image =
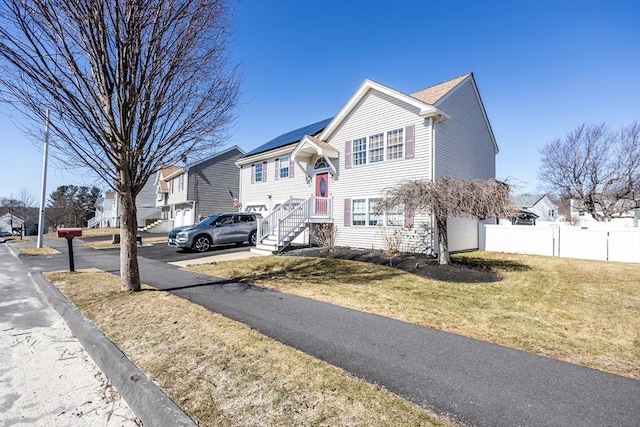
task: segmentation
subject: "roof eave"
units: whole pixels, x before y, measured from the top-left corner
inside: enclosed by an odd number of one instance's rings
[[[241,158],[235,162],[236,166],[240,167],[245,165],[254,163],[258,161],[265,160],[282,155],[289,154],[299,142],[298,142],[281,147],[265,151]]]
[[[333,119],[317,137],[321,140],[326,142],[329,138],[363,97],[371,90],[375,90],[402,101],[417,108],[421,117],[427,118],[430,117],[436,117],[438,122],[449,119],[450,117],[433,106],[411,96],[366,78],[363,82],[343,106]]]

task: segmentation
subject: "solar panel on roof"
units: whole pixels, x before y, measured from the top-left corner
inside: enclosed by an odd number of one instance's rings
[[[262,145],[246,154],[245,157],[246,157],[277,148],[300,141],[305,135],[315,135],[323,130],[330,122],[334,118],[330,118],[311,124],[295,130],[288,132],[277,137]]]

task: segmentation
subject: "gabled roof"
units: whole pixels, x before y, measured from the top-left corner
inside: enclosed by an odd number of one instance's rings
[[[163,167],[161,170],[161,174],[163,178],[167,178],[167,177],[172,175],[181,170],[182,168],[178,166],[166,166],[168,167]]]
[[[158,191],[163,192],[168,192],[169,190],[168,184],[166,180],[173,175],[177,175],[179,172],[183,172],[182,168],[178,166],[167,166],[162,168],[158,172],[156,176],[155,184],[158,188]]]
[[[413,97],[432,105],[436,103],[460,83],[472,74],[467,72],[466,74],[432,86],[410,94]]]
[[[260,146],[246,154],[245,158],[250,156],[298,142],[306,135],[314,136],[323,130],[332,119],[332,117],[294,130],[281,135]]]
[[[546,194],[526,194],[524,195],[512,196],[511,200],[514,205],[519,208],[530,208],[534,206],[546,196]]]
[[[433,117],[438,121],[448,119],[447,115],[433,106],[419,99],[403,93],[369,79],[366,79],[344,105],[330,123],[326,127],[319,136],[320,139],[326,141],[346,118],[349,114],[366,95],[370,90],[375,90],[397,99],[415,107],[419,110],[419,115],[425,118]]]
[[[300,153],[304,152],[320,155],[318,156],[333,158],[337,158],[339,154],[337,149],[329,144],[321,140],[316,137],[307,135],[301,139],[292,152],[291,157],[295,159]]]
[[[190,164],[185,167],[185,170],[189,170],[189,169],[202,163],[207,162],[228,153],[234,150],[238,150],[239,151],[241,155],[245,155],[244,151],[236,145],[233,146],[228,148],[220,152],[217,152],[203,159],[201,159]]]

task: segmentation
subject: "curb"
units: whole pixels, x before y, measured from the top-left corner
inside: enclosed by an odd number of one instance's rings
[[[134,413],[142,422],[145,427],[166,426],[196,426],[195,422],[176,404],[167,396],[141,371],[94,325],[54,286],[40,273],[29,273],[54,308],[64,320],[72,332],[84,347],[98,367],[104,372]]]

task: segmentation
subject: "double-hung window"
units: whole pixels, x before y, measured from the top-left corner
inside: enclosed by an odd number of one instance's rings
[[[365,226],[367,222],[366,223],[367,211],[367,199],[356,199],[352,201],[353,205],[352,210],[352,225],[357,226]]]
[[[376,211],[376,205],[378,199],[369,199],[368,220],[368,226],[382,226],[383,222],[382,214]]]
[[[263,180],[263,163],[259,162],[254,164],[254,182],[262,182]]]
[[[369,137],[369,162],[372,163],[380,162],[384,160],[384,133],[373,135]]]
[[[386,146],[387,152],[386,159],[390,160],[403,158],[403,150],[404,140],[403,129],[396,129],[398,130],[387,131],[387,142]]]
[[[290,163],[289,156],[284,156],[279,158],[279,178],[288,178],[289,176],[289,169]]]
[[[386,221],[385,222],[386,226],[403,226],[403,215],[401,212],[395,211],[387,211],[389,212],[385,212]]]
[[[355,199],[351,200],[351,226],[359,226],[382,227],[382,226],[399,227],[403,227],[404,218],[402,212],[394,211],[379,212],[377,209],[377,204],[380,199],[374,198],[368,199]]]
[[[367,160],[367,147],[366,138],[360,138],[353,141],[353,165],[361,165],[366,164]]]
[[[180,192],[184,191],[184,175],[180,175],[178,178],[178,191],[180,191]]]

